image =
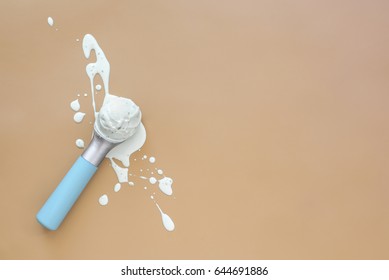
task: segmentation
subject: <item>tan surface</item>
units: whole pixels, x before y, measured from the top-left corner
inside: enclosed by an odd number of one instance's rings
[[[60,4],[40,1],[2,1],[0,5],[1,148],[0,258],[5,259],[250,259],[373,259],[389,258],[389,28],[388,1],[279,1],[205,1],[100,1],[64,1]],[[156,194],[161,206],[175,221],[177,230],[170,234],[162,228],[159,214],[149,197],[152,191],[143,189],[141,183],[114,194],[115,175],[106,161],[59,230],[51,233],[40,227],[34,216],[80,152],[73,143],[79,137],[88,138],[91,132],[90,96],[80,98],[82,107],[90,114],[82,125],[74,124],[69,104],[78,93],[89,92],[89,82],[84,70],[87,62],[83,57],[80,40],[86,32],[96,37],[111,62],[111,92],[131,98],[141,106],[148,135],[147,142],[138,158],[145,154],[156,156],[158,166],[174,179],[175,199]],[[99,207],[97,200],[102,193],[108,193],[111,201],[107,207]],[[47,16],[53,16],[58,31],[46,25]],[[131,166],[135,174],[141,168],[139,163]]]

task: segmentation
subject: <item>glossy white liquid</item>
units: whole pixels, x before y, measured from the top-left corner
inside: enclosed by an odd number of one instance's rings
[[[77,139],[76,142],[76,146],[79,148],[84,148],[84,141],[81,139]]]
[[[175,225],[172,219],[168,215],[163,212],[158,204],[159,203],[155,203],[159,210],[161,215],[163,225],[167,231],[173,231],[175,229]]]
[[[75,100],[70,103],[70,106],[73,111],[77,111],[76,112],[80,110],[80,104],[78,99]]]
[[[117,165],[112,158],[110,158],[111,164],[117,176],[119,183],[123,183],[128,182],[128,168],[123,168]]]
[[[109,200],[107,195],[106,194],[102,195],[99,199],[99,201],[100,205],[104,206],[107,205]]]
[[[120,191],[121,187],[121,185],[122,184],[119,183],[115,184],[114,189],[115,193],[116,192]]]
[[[73,118],[76,123],[81,123],[84,118],[85,114],[86,113],[81,112],[77,112],[77,114],[76,112]]]
[[[47,21],[50,26],[53,26],[54,22],[53,18],[52,17],[48,17]]]

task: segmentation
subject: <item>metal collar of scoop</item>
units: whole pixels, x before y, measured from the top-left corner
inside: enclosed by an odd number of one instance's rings
[[[83,158],[88,161],[95,166],[98,167],[100,164],[104,159],[108,152],[119,143],[112,143],[106,140],[102,137],[95,131],[94,130],[93,136],[91,142],[87,148],[85,150],[82,155]]]

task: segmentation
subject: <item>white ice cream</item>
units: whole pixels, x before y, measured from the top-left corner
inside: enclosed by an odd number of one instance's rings
[[[114,143],[122,142],[134,135],[141,122],[141,113],[140,109],[132,100],[110,94],[105,97],[103,105],[98,115],[94,126],[99,135],[108,141]]]

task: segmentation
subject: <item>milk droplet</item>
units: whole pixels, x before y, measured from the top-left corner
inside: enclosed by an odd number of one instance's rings
[[[96,88],[97,91],[100,91],[102,88],[103,87],[99,84],[97,84],[95,88]]]
[[[147,190],[147,187],[144,187],[145,190]]]
[[[75,112],[74,119],[74,120],[76,123],[80,123],[83,119],[85,115],[85,113],[81,112],[77,112],[76,114]]]
[[[139,176],[139,178],[146,180],[149,179],[147,177],[143,176]]]
[[[175,229],[175,225],[173,221],[167,214],[163,213],[162,216],[163,226],[164,224],[165,229],[169,231],[173,231]]]
[[[156,159],[155,161],[155,157],[150,157],[149,160],[150,163],[155,163]]]
[[[79,148],[84,148],[84,141],[81,139],[77,139],[76,142],[76,146]]]
[[[162,175],[163,173],[164,172],[160,169],[158,169],[157,172],[159,175]]]
[[[121,187],[121,185],[122,184],[119,183],[115,184],[114,189],[115,193],[116,192],[120,191]]]
[[[158,180],[154,177],[150,177],[149,180],[149,181],[151,184],[155,184],[157,181]]]
[[[79,111],[80,109],[80,104],[78,99],[75,100],[70,103],[71,110],[72,109],[74,111]]]
[[[77,37],[76,41],[79,42],[79,39]]]
[[[108,196],[105,194],[103,195],[99,198],[99,201],[100,205],[104,206],[108,204]]]
[[[50,26],[53,26],[54,22],[53,18],[52,17],[48,17],[47,21]]]
[[[110,67],[109,62],[93,35],[87,34],[82,41],[82,47],[86,58],[89,59],[92,50],[94,50],[96,60],[88,64],[86,68],[86,71],[90,81],[92,102],[92,106],[94,110],[95,119],[98,113],[95,102],[95,92],[100,89],[94,82],[94,78],[98,73],[102,80],[101,90],[104,88],[105,96],[109,96],[109,85]],[[126,182],[131,186],[135,186],[134,182],[128,182],[128,168],[123,168],[117,165],[113,160],[113,159],[121,161],[124,167],[130,167],[130,158],[131,154],[140,149],[143,145],[146,139],[146,131],[142,123],[141,123],[135,134],[127,140],[113,148],[113,149],[105,156],[111,160],[111,166],[115,171],[119,179],[119,183]],[[174,224],[169,217],[170,221],[161,213],[163,222],[166,228],[170,229],[174,228]],[[155,162],[155,157],[150,160],[151,163]],[[143,177],[139,177],[142,179],[149,180],[149,178]],[[80,93],[87,97],[88,93]],[[135,157],[134,162],[138,161]],[[146,159],[147,155],[143,158]],[[107,201],[108,203],[108,196]]]
[[[162,222],[164,226],[167,231],[173,231],[175,229],[175,225],[173,221],[168,215],[163,212],[157,203],[156,204],[161,214],[162,220]]]
[[[173,193],[172,188],[173,181],[172,179],[168,177],[164,177],[163,179],[159,180],[159,187],[161,191],[165,194],[170,196]]]

